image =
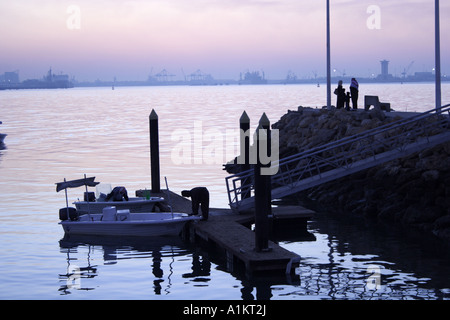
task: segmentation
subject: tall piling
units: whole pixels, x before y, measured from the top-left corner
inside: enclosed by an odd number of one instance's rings
[[[270,175],[265,175],[261,174],[261,168],[266,167],[270,167],[270,162],[266,164],[261,162],[261,148],[266,149],[268,156],[270,153],[271,141],[270,122],[265,113],[264,113],[260,120],[256,133],[257,159],[254,169],[255,209],[255,251],[259,252],[270,251],[269,244],[268,246],[269,240],[270,228],[269,215],[271,215],[271,179]]]
[[[250,169],[250,127],[250,119],[245,111],[244,111],[239,121],[240,125],[240,161],[237,163],[242,165],[242,171],[246,171]],[[241,190],[241,199],[245,199],[251,197],[250,188],[249,186]],[[242,183],[243,185],[247,185],[248,181],[245,178]]]
[[[151,175],[152,193],[160,193],[160,171],[159,148],[159,135],[158,120],[158,116],[153,108],[149,118],[150,143],[150,153],[151,171]]]

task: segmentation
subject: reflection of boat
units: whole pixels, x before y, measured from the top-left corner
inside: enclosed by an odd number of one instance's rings
[[[177,256],[179,255],[183,255],[187,252],[181,249],[173,249],[176,248],[185,248],[185,241],[180,236],[154,237],[137,237],[131,236],[117,237],[113,236],[109,237],[107,236],[64,234],[63,238],[60,239],[59,244],[61,249],[75,249],[74,252],[77,252],[76,248],[86,246],[86,245],[90,246],[103,247],[103,250],[112,248],[119,249],[137,250],[143,252],[159,251],[162,248],[172,247],[169,251],[171,255]]]
[[[200,217],[196,217],[181,213],[160,212],[156,213],[131,213],[127,210],[123,210],[117,211],[115,207],[109,207],[104,209],[102,214],[85,214],[73,220],[69,219],[60,222],[66,234],[96,235],[113,236],[174,236],[179,235],[187,222],[200,219]]]
[[[66,196],[66,208],[62,208],[59,212],[60,222],[66,234],[96,235],[113,236],[156,236],[179,235],[181,231],[187,222],[200,219],[199,217],[189,216],[183,213],[165,212],[152,213],[132,212],[121,204],[129,204],[135,201],[111,202],[102,202],[102,209],[101,213],[92,213],[96,202],[91,202],[89,193],[87,191],[88,186],[96,186],[100,183],[94,181],[95,177],[86,178],[82,179],[74,180],[57,183],[56,191],[65,190]],[[75,188],[85,186],[86,190],[85,199],[87,211],[80,211],[74,208],[68,207],[67,188]],[[163,200],[163,198],[148,200],[152,205]]]
[[[164,289],[165,294],[170,294],[172,286],[179,283],[172,283],[172,275],[184,272],[185,262],[192,254],[191,250],[179,236],[157,237],[119,237],[76,235],[65,235],[59,242],[61,253],[67,254],[67,269],[59,275],[60,284],[59,293],[65,295],[82,290],[86,291],[95,290],[102,287],[102,283],[112,284],[119,288],[123,285],[122,281],[126,282],[130,278],[122,277],[119,281],[114,273],[102,272],[99,269],[120,263],[125,260],[140,260],[145,259],[151,267],[146,267],[144,272],[148,272],[149,277],[154,279],[153,286],[154,294],[159,296]],[[193,260],[190,270],[195,271],[202,265]],[[93,278],[102,278],[101,284]],[[144,289],[144,294],[147,299],[148,292]],[[180,257],[179,264],[175,257]],[[117,298],[114,292],[113,298]],[[186,281],[182,280],[181,284]]]

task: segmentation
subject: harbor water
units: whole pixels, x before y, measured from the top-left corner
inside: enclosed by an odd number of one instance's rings
[[[0,132],[8,134],[0,154],[0,299],[72,299],[225,300],[268,299],[276,300],[335,299],[450,299],[449,246],[436,239],[426,237],[416,231],[344,214],[338,215],[320,211],[308,224],[307,237],[302,231],[278,238],[279,244],[301,256],[300,266],[291,280],[267,277],[255,282],[230,269],[221,257],[202,247],[182,241],[179,237],[137,240],[127,239],[66,239],[59,223],[58,210],[65,205],[64,192],[56,192],[55,183],[94,175],[97,181],[125,187],[131,195],[138,189],[151,189],[149,134],[149,115],[153,108],[159,116],[161,182],[166,176],[170,190],[175,192],[203,185],[210,190],[212,207],[228,208],[225,180],[226,173],[221,166],[239,153],[239,119],[246,110],[253,131],[264,112],[273,124],[288,110],[296,110],[299,105],[321,108],[325,104],[326,86],[308,85],[262,85],[258,86],[201,86],[86,88],[46,90],[6,90],[0,92]],[[425,111],[434,108],[434,84],[360,84],[360,106],[364,95],[377,95],[397,111]],[[67,192],[70,202],[82,197],[83,189],[72,189]],[[442,96],[444,104],[450,101],[450,84],[443,83]]]

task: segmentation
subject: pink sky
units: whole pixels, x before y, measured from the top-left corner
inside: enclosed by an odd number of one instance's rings
[[[199,69],[217,78],[239,78],[239,73],[248,70],[263,70],[269,79],[283,79],[290,70],[302,78],[312,77],[315,71],[320,77],[326,75],[325,44],[325,1],[293,0],[142,0],[132,1],[112,0],[80,1],[42,0],[16,0],[0,2],[0,72],[19,70],[21,80],[41,77],[51,66],[56,73],[65,72],[79,80],[112,80],[115,75],[118,80],[145,80],[153,69],[154,74],[165,68],[182,79],[182,69],[187,75]],[[410,73],[418,71],[431,71],[434,66],[434,0],[401,1],[397,0],[331,0],[332,48],[332,67],[338,73],[365,77],[380,72],[379,60],[390,59],[390,72],[399,75],[414,60]],[[450,2],[441,0],[441,61],[443,73],[450,73],[450,44],[448,31],[450,27]],[[378,28],[372,29],[366,24],[374,15],[368,9],[372,4],[379,8]],[[80,15],[69,9],[72,4],[79,9]]]

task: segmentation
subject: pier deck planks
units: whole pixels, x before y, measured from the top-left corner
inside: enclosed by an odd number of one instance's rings
[[[245,264],[247,271],[251,272],[264,271],[285,271],[288,263],[293,259],[298,258],[298,255],[287,250],[275,243],[269,240],[269,245],[270,251],[266,252],[255,252],[255,236],[253,231],[242,225],[238,222],[242,217],[235,215],[222,215],[216,216],[212,215],[207,222],[200,221],[192,225],[196,235],[205,240],[212,241]]]

